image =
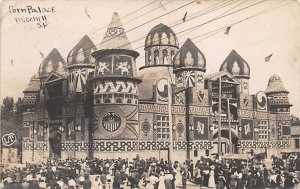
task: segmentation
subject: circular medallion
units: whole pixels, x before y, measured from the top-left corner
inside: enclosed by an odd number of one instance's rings
[[[260,91],[256,94],[257,105],[258,103],[259,108],[265,108],[266,107],[267,99],[266,94],[264,92]]]
[[[177,131],[180,135],[181,134],[184,132],[184,126],[180,121],[177,125]]]
[[[119,115],[117,113],[113,112],[108,112],[103,116],[102,121],[103,128],[107,131],[112,132],[113,132],[119,129],[121,125],[121,119]]]
[[[150,130],[150,124],[149,123],[145,121],[142,125],[142,130],[143,132],[148,133]]]

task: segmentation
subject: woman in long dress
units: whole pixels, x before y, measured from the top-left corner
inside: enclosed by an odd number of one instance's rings
[[[182,184],[182,177],[180,172],[181,170],[180,164],[179,166],[179,163],[175,169],[176,174],[175,175],[175,187],[183,185]]]
[[[159,178],[159,182],[158,189],[165,189],[165,176],[163,171],[161,171],[160,174]]]
[[[215,182],[214,171],[215,168],[213,164],[211,167],[210,173],[209,171],[209,176],[208,187],[211,188],[216,188]]]
[[[154,189],[154,186],[158,180],[158,178],[153,174],[155,173],[150,173],[149,180],[147,184],[146,185],[146,189]]]
[[[171,183],[173,179],[173,175],[171,174],[169,170],[166,171],[165,180],[165,188],[168,189],[172,189],[172,183]]]

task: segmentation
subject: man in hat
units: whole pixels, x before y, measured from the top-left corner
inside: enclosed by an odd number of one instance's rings
[[[122,178],[119,170],[116,170],[114,178],[113,187],[115,189],[119,189],[122,183]]]
[[[276,182],[277,188],[282,189],[284,188],[285,177],[284,172],[282,169],[279,174],[278,174],[276,178]]]

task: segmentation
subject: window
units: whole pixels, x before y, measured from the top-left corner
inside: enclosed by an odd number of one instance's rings
[[[198,150],[194,150],[194,157],[198,157]]]
[[[268,122],[266,121],[260,121],[258,122],[259,134],[259,139],[266,140],[268,139]]]
[[[299,139],[294,139],[295,144],[295,148],[298,149],[299,149],[300,145],[299,144]]]
[[[169,127],[169,117],[167,116],[162,115],[158,115],[157,118],[157,139],[168,139],[170,138]]]
[[[122,103],[122,98],[117,98],[116,101],[116,103]]]

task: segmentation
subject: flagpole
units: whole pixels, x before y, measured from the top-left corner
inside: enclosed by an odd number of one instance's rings
[[[220,158],[221,154],[221,77],[219,77],[219,97],[218,102],[219,100],[218,109],[218,116],[219,114],[218,121],[218,154]]]

